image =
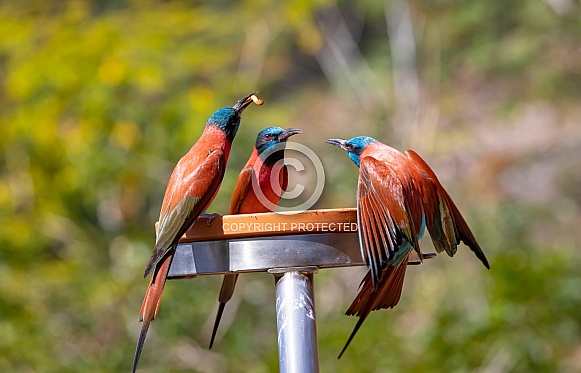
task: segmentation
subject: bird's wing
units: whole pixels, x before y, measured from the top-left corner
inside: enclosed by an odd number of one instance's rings
[[[194,221],[207,207],[215,195],[223,178],[226,164],[226,158],[222,150],[213,149],[202,163],[194,168],[193,172],[187,173],[182,170],[175,171],[170,180],[162,208],[162,212],[158,226],[156,244],[150,260],[146,268],[145,275],[149,274],[158,262],[178,243],[180,238],[189,228]],[[176,167],[185,167],[192,168],[187,163]]]
[[[232,197],[231,201],[230,210],[230,214],[238,214],[239,210],[241,204],[248,192],[251,187],[252,181],[252,176],[254,171],[252,166],[249,165],[243,168],[238,177]]]
[[[471,249],[487,268],[491,268],[483,252],[459,210],[447,192],[441,184],[434,172],[422,158],[412,150],[406,150],[406,155],[421,172],[432,189],[425,192],[423,196],[424,202],[424,208],[426,212],[426,224],[434,245],[438,252],[445,251],[449,256],[453,256],[457,249],[457,245],[462,241]]]
[[[383,308],[393,308],[400,300],[409,255],[413,249],[419,250],[416,231],[410,209],[406,201],[414,197],[411,184],[404,185],[393,168],[371,157],[363,157],[360,162],[360,169],[358,189],[358,216],[360,241],[364,256],[370,268],[362,282],[360,291],[345,314],[350,315],[355,315],[360,317],[356,325],[339,356],[340,358],[371,311]]]
[[[382,271],[387,265],[398,267],[408,256],[412,249],[419,248],[416,232],[410,210],[406,202],[405,193],[410,193],[397,176],[396,172],[390,167],[372,157],[361,158],[357,198],[358,204],[358,216],[360,241],[364,257],[369,265],[374,288],[381,279]]]

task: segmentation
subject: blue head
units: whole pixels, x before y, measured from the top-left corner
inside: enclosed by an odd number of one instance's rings
[[[225,132],[230,142],[232,142],[238,130],[240,124],[241,114],[248,105],[254,101],[250,98],[255,94],[253,93],[244,97],[235,104],[232,108],[227,107],[217,110],[208,120],[205,126],[213,125],[218,127]]]
[[[330,139],[325,141],[328,143],[337,146],[346,151],[353,162],[359,167],[360,165],[360,156],[363,151],[370,143],[377,142],[377,140],[367,136],[359,136],[353,138],[349,140],[335,139]]]
[[[293,128],[283,129],[280,127],[268,127],[258,133],[255,145],[259,156],[262,158],[265,164],[273,164],[284,157],[284,144],[291,135],[303,133],[300,129]],[[283,144],[282,146],[276,146],[279,144]]]

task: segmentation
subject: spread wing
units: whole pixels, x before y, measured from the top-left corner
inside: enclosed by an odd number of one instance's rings
[[[219,187],[224,175],[226,163],[226,159],[222,151],[217,149],[211,151],[203,162],[196,167],[187,161],[187,154],[177,165],[168,184],[162,207],[157,233],[156,243],[153,253],[145,271],[146,277],[162,258],[172,249],[176,246],[182,236],[196,219],[207,207],[211,202]],[[194,167],[193,171],[187,172]]]
[[[426,225],[432,239],[434,246],[438,252],[446,251],[449,256],[453,256],[456,252],[458,244],[462,241],[471,249],[487,268],[491,268],[483,252],[459,210],[447,192],[441,184],[433,171],[428,165],[418,154],[411,150],[407,150],[406,155],[420,171],[432,189],[426,192],[423,197],[424,209],[426,213]]]
[[[413,249],[420,250],[410,209],[407,204],[405,194],[410,192],[402,183],[390,166],[379,161],[372,157],[363,157],[361,161],[357,196],[358,208],[359,236],[363,255],[369,266],[374,288],[381,279],[382,271],[387,265],[398,267],[408,256]]]
[[[421,208],[417,211],[412,211],[407,201],[412,201],[416,194],[408,175],[403,175],[401,180],[395,170],[388,165],[371,157],[363,157],[360,162],[360,171],[357,197],[358,205],[359,238],[364,257],[370,269],[364,278],[359,292],[346,313],[348,315],[356,315],[360,317],[339,356],[342,355],[371,311],[383,308],[393,308],[400,300],[409,255],[414,249],[419,252],[419,246],[413,217],[423,213]]]

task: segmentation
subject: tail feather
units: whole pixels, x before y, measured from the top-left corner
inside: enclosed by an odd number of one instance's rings
[[[229,274],[224,276],[219,296],[219,302],[220,302],[218,310],[213,328],[211,339],[209,346],[210,350],[212,348],[215,338],[221,319],[224,310],[227,302],[231,299],[233,294],[238,277],[238,274]]]
[[[132,373],[135,373],[139,360],[142,350],[147,333],[148,329],[149,329],[150,321],[147,320],[143,321],[143,322],[138,341],[134,357],[132,369]]]
[[[370,304],[370,311],[386,308],[393,308],[398,304],[401,294],[409,257],[408,257],[396,268],[388,265],[383,271],[382,280],[377,284],[376,288],[373,288],[370,272],[367,273],[362,282],[361,288],[355,299],[347,310],[346,315],[350,316],[354,315],[359,316],[363,313],[366,306]]]
[[[226,304],[225,302],[220,302],[219,305],[214,324],[211,338],[209,346],[209,350],[210,349],[214,346],[213,345],[215,338],[223,312],[225,308]]]
[[[377,284],[376,288],[373,288],[370,271],[366,274],[361,289],[353,302],[346,312],[346,315],[357,315],[359,319],[355,327],[338,357],[341,357],[353,339],[359,329],[369,314],[373,311],[385,308],[392,308],[397,305],[401,297],[405,274],[407,267],[408,257],[397,267],[387,266],[383,271],[382,278]]]
[[[141,308],[139,315],[139,321],[143,322],[134,357],[132,372],[135,372],[142,350],[151,321],[156,318],[164,288],[165,283],[173,257],[173,252],[163,259],[163,262],[155,270],[152,276],[145,296]]]
[[[350,344],[354,337],[365,320],[367,316],[369,313],[363,317],[360,317],[354,329],[350,335],[345,345],[338,356],[338,359],[340,359]]]
[[[402,263],[389,274],[389,280],[381,289],[378,295],[374,299],[371,309],[373,311],[383,309],[393,308],[398,304],[401,297],[408,259],[406,258]]]
[[[361,311],[368,301],[370,295],[374,290],[372,280],[371,272],[369,271],[365,276],[360,286],[360,289],[352,303],[347,310],[345,314],[348,316],[360,316]],[[391,268],[389,265],[387,268]]]

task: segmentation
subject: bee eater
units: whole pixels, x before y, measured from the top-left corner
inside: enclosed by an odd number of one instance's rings
[[[392,308],[399,302],[409,255],[414,249],[421,259],[425,257],[421,251],[418,242],[427,227],[437,253],[444,251],[450,256],[454,255],[460,242],[468,246],[489,270],[489,263],[462,215],[432,170],[418,154],[409,149],[404,154],[370,137],[360,136],[349,140],[329,139],[327,143],[340,147],[360,169],[357,192],[357,213],[360,243],[362,254],[369,266],[369,271],[363,279],[360,291],[346,313],[360,317],[339,357],[340,358],[370,312],[384,308]]]
[[[287,167],[280,163],[284,157],[284,148],[287,140],[290,136],[302,133],[300,129],[293,128],[283,129],[279,127],[267,127],[257,135],[255,146],[249,159],[240,173],[231,199],[230,214],[244,214],[270,212],[273,206],[277,206],[283,193],[286,189],[288,184],[288,176]],[[232,297],[237,279],[239,274],[229,274],[224,276],[219,298],[219,308],[216,316],[209,348],[212,348],[218,327],[226,304]],[[261,198],[266,198],[269,203],[265,204]],[[276,174],[278,176],[275,182]],[[259,189],[259,195],[256,194]]]
[[[208,120],[201,136],[189,151],[179,160],[170,177],[162,204],[156,236],[156,243],[151,257],[145,269],[144,278],[153,273],[139,315],[139,321],[143,322],[135,354],[132,371],[135,372],[150,323],[156,317],[168,272],[179,240],[199,216],[204,213],[215,197],[222,181],[232,142],[238,130],[242,113],[246,107],[257,100],[253,93],[242,98],[232,108],[226,107],[215,112]]]

